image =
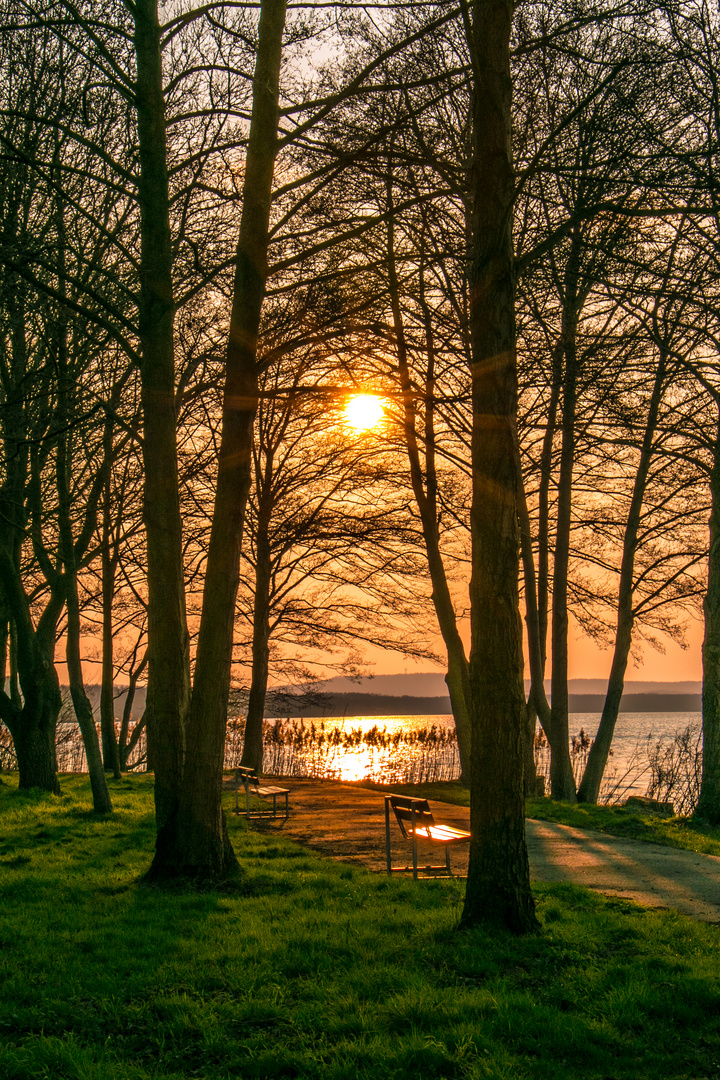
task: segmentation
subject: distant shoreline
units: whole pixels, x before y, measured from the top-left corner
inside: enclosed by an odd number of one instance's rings
[[[347,716],[443,715],[451,713],[450,697],[370,694],[366,693],[346,693],[342,694],[323,694],[320,701],[308,701],[299,696],[290,695],[277,697],[269,693],[265,711],[266,717],[340,718]],[[697,712],[701,710],[701,694],[657,694],[624,694],[620,708],[621,712]],[[569,707],[571,713],[602,713],[605,697],[599,694],[570,694]]]

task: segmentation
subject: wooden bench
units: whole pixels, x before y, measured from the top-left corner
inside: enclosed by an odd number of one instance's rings
[[[436,823],[427,800],[408,797],[400,795],[385,795],[386,852],[387,870],[389,875],[393,872],[408,872],[410,867],[392,867],[391,862],[390,829],[391,809],[394,813],[404,839],[412,841],[412,863],[413,879],[417,880],[418,862],[418,839],[435,844],[443,844],[445,851],[445,866],[424,866],[426,872],[444,871],[452,877],[449,852],[451,844],[467,842],[472,838],[470,833],[445,824]]]
[[[248,819],[270,816],[277,817],[277,801],[280,796],[284,796],[285,819],[289,818],[289,789],[262,784],[255,770],[245,767],[238,767],[234,772],[232,783],[235,793],[235,814],[240,814],[239,792],[242,784],[245,790],[245,814]],[[250,812],[250,795],[263,799],[272,799],[272,809],[269,808]]]

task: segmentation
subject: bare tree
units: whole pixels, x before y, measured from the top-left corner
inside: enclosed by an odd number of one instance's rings
[[[417,622],[428,601],[418,568],[416,525],[408,508],[408,491],[397,479],[397,455],[388,448],[382,432],[353,433],[343,419],[343,409],[353,389],[343,392],[336,361],[328,357],[323,368],[315,356],[301,353],[291,364],[287,357],[263,371],[254,458],[255,484],[249,506],[248,536],[243,560],[251,566],[242,590],[244,615],[252,630],[252,678],[249,693],[242,764],[258,769],[262,768],[262,725],[272,646],[275,652],[274,669],[295,674],[295,681],[311,681],[312,659],[329,650],[346,649],[352,671],[360,642],[419,656],[433,655],[425,643],[418,643]],[[315,391],[306,384],[310,376],[319,381]],[[300,651],[302,663],[291,658]],[[390,417],[381,426],[393,425]]]

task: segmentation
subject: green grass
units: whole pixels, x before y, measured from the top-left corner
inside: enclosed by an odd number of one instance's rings
[[[139,776],[111,784],[117,813],[103,821],[92,818],[87,780],[63,778],[63,797],[18,794],[8,785],[0,789],[0,1076],[13,1080],[229,1080],[292,1077],[343,1080],[454,1078],[628,1080],[720,1078],[720,940],[718,928],[566,886],[540,887],[536,894],[542,934],[518,940],[501,933],[456,931],[463,896],[460,882],[392,879],[323,859],[276,835],[247,829],[245,822],[231,817],[228,827],[246,873],[237,893],[150,889],[136,880],[149,865],[154,837],[150,779]]]
[[[688,817],[669,817],[635,808],[620,806],[596,806],[560,802],[545,798],[533,798],[526,802],[526,817],[602,832],[611,835],[642,840],[720,857],[720,829]],[[392,790],[407,795],[464,806],[470,806],[469,791],[458,782],[439,782],[430,784],[393,786]]]
[[[720,856],[720,828],[705,824],[688,817],[670,817],[630,807],[618,806],[595,806],[557,802],[547,798],[527,800],[526,813],[528,817],[551,821],[586,829],[591,829],[613,835],[649,841],[696,852]]]

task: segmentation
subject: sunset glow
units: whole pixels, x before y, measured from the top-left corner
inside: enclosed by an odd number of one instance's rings
[[[376,427],[384,416],[384,409],[379,398],[374,395],[366,394],[358,394],[349,398],[346,404],[344,412],[345,421],[355,432],[362,432],[370,430]]]

